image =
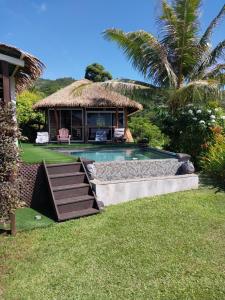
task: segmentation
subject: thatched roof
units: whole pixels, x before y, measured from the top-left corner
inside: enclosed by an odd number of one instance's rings
[[[77,81],[63,88],[51,95],[36,103],[34,107],[36,109],[52,108],[67,107],[94,107],[127,108],[129,113],[133,113],[134,112],[143,109],[141,104],[107,88],[97,83],[94,84],[90,81],[85,79],[83,80]]]
[[[16,81],[16,92],[20,92],[27,87],[32,84],[32,82],[39,78],[45,66],[44,65],[40,60],[32,55],[21,50],[13,46],[8,45],[0,43],[0,53],[6,55],[19,59],[21,59],[24,61],[25,65],[24,67],[18,67],[14,65],[10,65],[9,68],[10,77],[13,73]]]

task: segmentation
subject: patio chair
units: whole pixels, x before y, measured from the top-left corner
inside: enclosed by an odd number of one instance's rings
[[[125,132],[125,128],[115,128],[114,131],[114,136],[113,141],[116,142],[124,142],[126,141]]]
[[[96,131],[95,141],[100,141],[98,142],[107,141],[107,135],[106,130],[100,129]]]
[[[35,139],[36,144],[45,144],[49,142],[49,136],[48,132],[37,132],[37,136],[36,141]]]
[[[61,128],[60,130],[59,128],[59,134],[57,136],[57,141],[60,142],[68,142],[69,145],[70,143],[71,135],[69,135],[69,130],[65,128]]]

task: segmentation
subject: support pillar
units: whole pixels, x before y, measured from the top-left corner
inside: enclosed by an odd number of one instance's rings
[[[4,61],[0,61],[1,65],[2,72],[3,86],[3,100],[5,104],[9,103],[11,100],[10,86],[10,82],[9,71],[8,62]]]
[[[58,135],[59,127],[59,122],[58,113],[56,109],[54,109],[54,113],[56,125],[56,137]]]
[[[120,127],[119,126],[119,115],[118,108],[116,108],[116,128]]]

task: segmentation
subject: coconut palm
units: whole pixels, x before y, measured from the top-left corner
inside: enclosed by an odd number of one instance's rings
[[[215,48],[212,47],[211,38],[214,29],[225,15],[225,6],[224,4],[217,16],[213,19],[204,33],[200,37],[199,12],[201,0],[175,0],[170,4],[167,0],[162,0],[162,13],[158,21],[161,27],[159,34],[160,38],[156,38],[153,34],[141,30],[139,31],[126,33],[119,29],[109,29],[104,32],[104,37],[108,40],[116,42],[131,62],[133,66],[137,70],[156,87],[169,90],[173,104],[181,102],[191,102],[194,100],[204,100],[210,97],[218,96],[219,89],[225,84],[225,40],[221,41]]]
[[[120,81],[104,83],[104,85],[111,86],[119,91],[131,95],[135,89],[135,96],[137,96],[137,91],[141,91],[141,96],[149,97],[149,92],[160,90],[166,92],[166,98],[170,98],[170,103],[175,107],[180,104],[196,101],[211,99],[219,96],[220,89],[225,83],[225,40],[222,41],[213,49],[210,39],[215,28],[225,15],[225,6],[224,4],[217,16],[213,19],[204,33],[200,36],[199,12],[201,4],[201,0],[173,0],[170,4],[167,0],[162,0],[162,14],[158,19],[160,26],[159,39],[151,33],[141,30],[127,33],[119,29],[107,29],[103,34],[106,39],[117,43],[132,64],[134,68],[142,74],[150,84],[138,82]]]

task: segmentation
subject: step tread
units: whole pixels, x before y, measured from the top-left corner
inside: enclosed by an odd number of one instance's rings
[[[74,218],[78,218],[81,217],[95,214],[99,213],[99,210],[97,209],[92,208],[88,208],[88,209],[81,210],[68,212],[67,213],[63,213],[59,215],[59,220],[61,221]]]
[[[64,166],[73,165],[81,165],[81,162],[73,162],[71,163],[64,163],[60,164],[62,163],[58,164],[46,164],[46,167],[48,168],[51,167],[49,168],[54,167]]]
[[[88,187],[90,185],[87,183],[78,183],[80,184],[75,184],[65,185],[54,187],[51,189],[54,191],[65,190],[69,189],[76,188]]]
[[[53,179],[54,178],[67,177],[74,176],[85,175],[85,172],[73,172],[69,173],[65,173],[49,175],[49,178]]]
[[[56,202],[57,206],[64,205],[64,204],[68,204],[77,202],[81,202],[89,200],[93,200],[95,199],[94,196],[90,195],[82,195],[84,196],[80,196],[68,198],[60,199],[56,200]]]

